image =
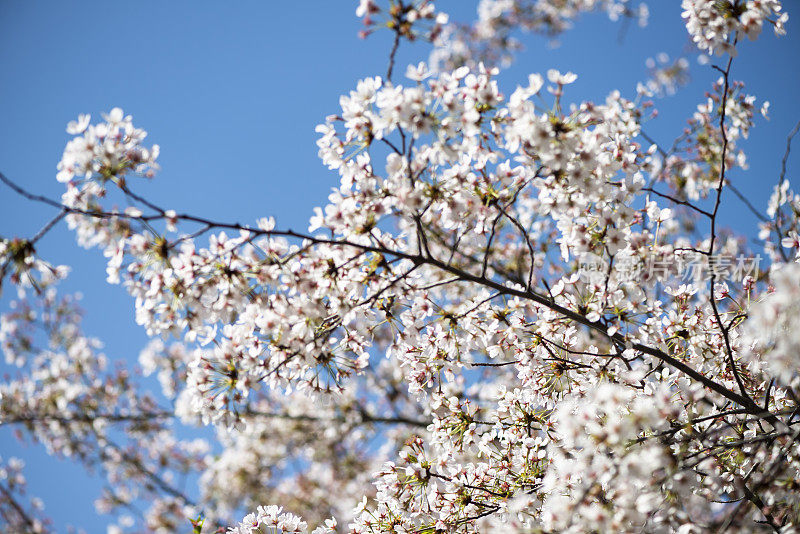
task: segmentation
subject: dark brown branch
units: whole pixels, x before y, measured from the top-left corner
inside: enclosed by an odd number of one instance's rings
[[[682,205],[686,206],[703,215],[710,218],[713,217],[711,213],[698,207],[691,203],[687,201],[679,199],[667,194],[659,192],[651,187],[642,188],[643,192],[644,191],[652,193],[659,197],[664,198],[676,204]]]
[[[391,83],[392,76],[395,62],[395,58],[397,51],[399,47],[401,35],[399,24],[398,24],[394,32],[395,33],[392,48],[390,52],[389,59],[389,63],[387,69],[386,77],[386,81]]]
[[[19,503],[14,498],[9,489],[6,488],[0,483],[0,492],[4,498],[11,506],[18,515],[21,521],[30,529],[28,532],[35,532],[35,524],[33,520]]]
[[[720,158],[720,166],[719,179],[716,191],[716,197],[711,219],[710,241],[707,253],[709,257],[713,255],[716,238],[716,222],[721,202],[721,198],[726,179],[726,160],[728,145],[728,138],[725,124],[726,116],[726,109],[729,93],[729,77],[733,59],[732,54],[728,60],[727,65],[724,71],[718,67],[713,67],[723,73],[723,84],[720,111],[719,128],[722,139],[722,148]],[[716,322],[722,334],[728,366],[735,379],[740,392],[742,396],[753,402],[746,390],[745,386],[736,366],[730,341],[728,329],[724,325],[716,303],[715,291],[717,274],[713,271],[710,278],[710,301]],[[737,42],[734,38],[734,47]]]
[[[64,424],[75,423],[91,423],[95,421],[122,422],[140,422],[161,419],[167,419],[175,417],[173,413],[164,411],[140,414],[79,414],[65,415],[45,414],[23,415],[0,419],[0,427],[15,424],[29,424],[55,422]]]

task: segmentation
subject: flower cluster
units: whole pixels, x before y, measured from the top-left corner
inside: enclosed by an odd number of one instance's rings
[[[770,375],[776,376],[789,383],[796,378],[800,367],[800,336],[797,321],[800,311],[800,264],[790,263],[772,271],[770,278],[772,292],[751,307],[744,331],[742,343],[754,351],[749,354],[761,364]]]
[[[0,458],[0,516],[4,521],[3,525],[10,532],[27,532],[34,534],[49,532],[52,526],[49,520],[40,517],[44,506],[41,500],[37,498],[30,499],[30,504],[24,501],[27,483],[22,471],[25,464],[21,459],[13,457],[6,459]]]
[[[441,31],[443,25],[448,23],[448,17],[446,13],[438,12],[433,1],[429,0],[392,0],[388,9],[382,9],[376,0],[359,0],[359,4],[356,10],[356,16],[361,18],[366,29],[359,34],[363,39],[380,27],[385,27],[395,32],[398,36],[411,40],[422,38],[429,41],[436,40]]]
[[[784,35],[788,14],[782,12],[782,6],[780,0],[682,0],[682,16],[686,21],[687,30],[698,47],[702,50],[721,55],[725,53],[735,54],[735,40],[745,35],[752,41],[758,37],[765,23],[772,24],[776,35]]]
[[[661,96],[675,94],[679,87],[687,84],[689,80],[689,61],[684,57],[680,57],[674,60],[670,60],[669,56],[665,53],[660,53],[654,58],[648,58],[646,64],[648,71],[649,77],[644,85],[645,89],[644,94]]]
[[[0,385],[0,424],[24,425],[31,441],[43,444],[51,455],[77,459],[89,470],[100,471],[109,484],[108,488],[95,504],[98,511],[108,512],[129,506],[140,500],[150,501],[145,520],[153,531],[168,532],[170,524],[177,525],[184,514],[191,513],[191,502],[170,482],[172,477],[205,468],[209,446],[204,440],[179,440],[168,425],[172,413],[158,405],[155,398],[141,389],[127,369],[113,366],[100,350],[101,342],[83,334],[80,327],[81,315],[74,298],[60,298],[52,287],[32,298],[28,298],[12,303],[12,312],[0,316],[0,345],[8,363],[18,368],[16,376],[10,377]],[[124,441],[119,441],[118,432],[122,432]]]
[[[694,200],[707,197],[711,191],[718,189],[721,176],[736,168],[747,169],[747,158],[745,153],[738,145],[739,141],[747,138],[753,125],[756,112],[756,96],[745,94],[743,82],[733,82],[726,89],[721,77],[714,83],[705,103],[700,104],[672,151],[667,154],[659,173],[659,179],[666,181],[679,197]],[[765,116],[769,103],[765,102],[761,110]],[[720,121],[724,118],[725,132],[720,131]]]
[[[628,388],[612,384],[600,384],[582,397],[562,401],[553,417],[557,425],[557,437],[549,449],[551,463],[543,480],[543,492],[548,495],[542,505],[542,518],[545,528],[552,531],[577,533],[590,531],[627,532],[638,530],[653,530],[666,521],[680,521],[672,513],[672,507],[664,503],[660,485],[669,477],[673,461],[669,448],[655,440],[645,440],[642,446],[629,446],[646,431],[651,432],[676,417],[678,412],[667,388],[639,396]]]
[[[556,36],[569,29],[580,14],[595,11],[605,11],[611,20],[617,20],[622,17],[636,17],[642,27],[647,24],[648,8],[642,3],[633,8],[631,0],[481,0],[477,6],[478,19],[471,25],[453,24],[446,25],[435,43],[436,47],[430,58],[430,63],[436,70],[445,71],[466,65],[475,68],[480,63],[499,66],[509,65],[515,52],[523,46],[514,36],[520,32],[533,32]]]
[[[31,288],[39,292],[66,277],[70,268],[66,266],[54,266],[43,260],[36,255],[33,241],[19,238],[11,239],[0,239],[0,294],[2,290],[2,282],[6,274],[10,272],[10,280],[17,288],[19,297],[23,297],[27,288]]]
[[[800,196],[791,189],[789,181],[782,176],[780,182],[774,188],[767,207],[768,220],[759,223],[759,239],[763,240],[765,250],[772,260],[778,262],[785,262],[800,257],[800,238],[798,234],[800,230]]]
[[[210,236],[208,247],[198,249],[191,238],[175,236],[176,213],[163,209],[148,217],[137,208],[104,212],[99,202],[111,194],[110,186],[130,198],[137,198],[125,181],[126,173],[142,170],[124,165],[93,168],[81,184],[70,182],[63,202],[73,210],[67,222],[76,229],[81,245],[102,247],[108,259],[109,282],[119,283],[123,272],[127,273],[125,284],[136,299],[136,319],[152,335],[183,332],[186,341],[217,344],[213,349],[197,351],[187,377],[197,394],[192,405],[228,425],[235,421],[229,417],[252,389],[264,381],[274,385],[291,378],[314,390],[333,388],[341,373],[364,366],[365,334],[354,331],[337,340],[332,336],[359,296],[368,272],[336,277],[336,266],[353,262],[366,268],[375,260],[360,253],[331,248],[309,251],[306,245],[290,245],[285,239],[268,237],[274,223],[266,219],[251,231],[243,229],[235,238],[223,233]],[[90,158],[91,146],[71,142],[62,162]],[[122,144],[138,143],[146,134],[132,127],[127,117],[126,127],[130,132]],[[152,220],[164,221],[166,233],[154,232]],[[327,366],[323,375],[309,366],[309,360]],[[340,357],[341,351],[355,352],[353,359]],[[264,348],[272,352],[272,358],[265,358]],[[113,128],[110,122],[99,130]]]
[[[299,517],[287,512],[283,512],[281,507],[274,505],[268,506],[259,506],[256,512],[248,514],[237,526],[228,529],[228,534],[252,534],[264,532],[271,532],[271,530],[263,531],[262,527],[269,529],[277,529],[282,534],[306,534],[308,530],[307,523]],[[313,530],[312,534],[334,534],[337,523],[334,519],[329,519],[321,526]]]
[[[67,127],[67,132],[73,135],[80,135],[68,143],[58,167],[59,172],[56,179],[61,182],[71,182],[82,177],[89,179],[96,174],[106,179],[121,179],[128,171],[141,172],[150,178],[158,168],[156,162],[159,152],[158,144],[147,150],[142,144],[147,132],[133,127],[130,115],[125,116],[121,108],[114,108],[107,114],[102,114],[106,122],[95,125],[90,125],[91,116],[87,114],[80,115],[77,121],[71,121]]]

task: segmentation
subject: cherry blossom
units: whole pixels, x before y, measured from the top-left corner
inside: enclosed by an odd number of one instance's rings
[[[770,374],[779,377],[788,383],[795,379],[800,365],[797,358],[798,353],[797,327],[794,320],[798,315],[795,309],[799,301],[798,297],[800,274],[800,266],[794,262],[776,269],[772,272],[770,282],[773,290],[761,300],[753,305],[744,332],[743,344],[752,346],[754,353],[750,358],[756,358],[756,353],[762,356],[757,358]]]
[[[520,31],[541,33],[552,36],[556,36],[570,29],[574,20],[581,14],[596,11],[604,11],[612,21],[625,17],[635,17],[641,26],[646,25],[649,12],[646,4],[622,0],[482,0],[477,5],[478,19],[471,25],[448,24],[434,42],[436,49],[431,53],[430,62],[436,70],[450,70],[463,65],[475,67],[482,62],[488,65],[507,66],[513,59],[514,52],[521,49],[522,45],[516,36]]]
[[[56,179],[65,190],[60,202],[34,195],[0,175],[18,193],[60,210],[34,237],[0,240],[1,271],[19,291],[0,321],[0,343],[10,375],[0,386],[0,425],[18,428],[20,438],[80,464],[106,481],[95,508],[115,517],[109,532],[153,531],[326,533],[431,532],[636,532],[795,531],[800,520],[797,315],[800,200],[782,174],[758,229],[766,262],[757,269],[744,264],[759,253],[747,237],[724,229],[720,205],[735,189],[748,162],[740,141],[761,132],[755,122],[756,98],[733,78],[733,53],[669,149],[646,132],[658,115],[650,98],[682,83],[686,62],[652,61],[653,83],[611,91],[597,100],[574,98],[577,73],[555,69],[530,74],[518,85],[505,84],[498,67],[515,47],[510,39],[518,31],[564,32],[580,13],[601,9],[614,18],[645,13],[624,1],[481,1],[478,21],[467,29],[456,27],[431,1],[360,1],[355,9],[369,33],[383,27],[394,34],[387,72],[357,80],[316,128],[318,156],[335,181],[326,203],[311,210],[307,231],[287,230],[269,216],[246,224],[218,221],[152,203],[144,192],[158,186],[158,149],[121,109],[73,121]],[[105,355],[102,340],[85,334],[77,297],[58,292],[68,268],[51,266],[37,251],[38,240],[63,218],[83,248],[98,248],[106,258],[107,282],[125,287],[136,322],[151,339],[131,368],[123,355]],[[785,18],[777,1],[707,2],[684,0],[687,27],[702,50],[734,52],[740,30],[755,39],[765,20],[782,29]],[[0,510],[11,528],[47,531],[37,502],[26,504],[19,461],[6,461],[0,470]],[[409,65],[402,80],[392,71],[401,42],[430,40],[434,59]]]
[[[765,23],[772,24],[776,36],[785,34],[785,24],[788,19],[788,14],[782,12],[782,6],[780,0],[683,0],[681,6],[683,10],[682,16],[686,21],[687,29],[693,40],[700,49],[720,55],[724,53],[735,54],[735,44],[730,40],[746,35],[751,41],[758,37]]]

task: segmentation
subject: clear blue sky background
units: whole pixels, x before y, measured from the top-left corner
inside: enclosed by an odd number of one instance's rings
[[[338,96],[352,89],[359,78],[385,73],[390,34],[381,31],[364,42],[356,37],[361,23],[354,15],[354,0],[318,0],[309,2],[141,0],[137,2],[80,1],[76,2],[0,0],[0,170],[29,189],[58,198],[64,187],[55,181],[56,166],[68,137],[63,126],[83,111],[98,115],[117,105],[133,115],[135,125],[150,131],[150,141],[162,145],[161,172],[152,183],[138,190],[159,204],[221,220],[248,222],[273,214],[280,226],[304,229],[314,206],[323,204],[337,177],[317,160],[314,126],[338,109]],[[552,67],[579,73],[578,82],[567,92],[567,100],[602,99],[614,88],[633,98],[636,82],[646,78],[645,59],[663,51],[676,57],[689,45],[677,0],[650,0],[651,22],[644,31],[632,23],[619,42],[620,27],[601,14],[583,17],[554,50],[543,38],[525,36],[526,50],[501,78],[506,95],[531,72],[543,72]],[[751,169],[730,177],[762,209],[776,180],[787,134],[800,117],[800,35],[795,32],[799,1],[787,0],[789,36],[777,40],[768,28],[757,43],[745,42],[733,68],[733,77],[747,82],[747,91],[772,102],[770,122],[760,120],[746,143]],[[83,292],[87,332],[104,340],[108,356],[134,360],[147,337],[133,321],[133,303],[121,287],[105,284],[105,263],[100,252],[79,250],[70,231],[61,226],[40,243],[39,252],[52,262],[70,264],[74,271],[61,290]],[[108,518],[96,518],[92,503],[101,485],[68,461],[48,458],[40,446],[19,447],[8,428],[0,428],[0,456],[18,455],[26,459],[31,493],[42,497],[61,532],[68,523],[101,533]],[[717,75],[691,58],[693,82],[676,96],[656,101],[662,117],[647,130],[665,145],[672,142]],[[19,198],[0,186],[0,236],[31,236],[54,212]],[[753,234],[756,221],[731,194],[724,199],[723,222]],[[474,3],[466,0],[437,1],[456,20],[474,19]],[[403,74],[406,64],[428,57],[426,45],[402,45],[397,73]]]

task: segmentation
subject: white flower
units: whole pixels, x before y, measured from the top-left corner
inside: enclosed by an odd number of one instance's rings
[[[85,131],[89,124],[91,117],[89,114],[80,114],[77,121],[70,121],[68,124],[66,129],[67,133],[74,135],[82,134]]]
[[[553,83],[557,83],[559,85],[565,85],[573,83],[577,79],[577,75],[571,72],[561,73],[557,70],[553,69],[549,69],[547,73],[548,80]]]
[[[789,263],[779,267],[774,266],[770,278],[774,291],[752,306],[742,332],[742,342],[747,350],[746,355],[751,361],[765,368],[768,373],[781,379],[784,383],[788,383],[797,375],[800,368],[800,263]]]

